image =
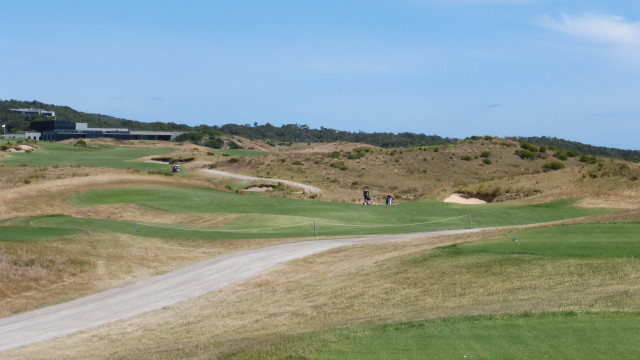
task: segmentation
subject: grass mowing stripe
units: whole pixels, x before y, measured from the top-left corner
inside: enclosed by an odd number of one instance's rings
[[[506,236],[458,246],[457,249],[462,253],[526,254],[530,255],[586,257],[623,257],[640,258],[640,223],[620,223],[618,224],[583,224],[547,227],[525,230],[513,233]]]
[[[223,191],[194,187],[166,187],[164,188],[110,189],[98,190],[75,195],[71,199],[72,203],[79,206],[87,206],[122,203],[133,203],[179,213],[206,213],[261,214],[295,216],[338,221],[348,224],[407,224],[424,222],[454,217],[470,213],[473,227],[481,227],[534,223],[571,218],[606,212],[602,209],[589,209],[575,208],[566,203],[551,203],[546,206],[513,206],[494,204],[475,206],[429,202],[414,202],[391,206],[370,206],[309,200],[287,199],[241,195]]]
[[[337,359],[510,359],[636,359],[640,350],[638,335],[640,331],[640,313],[552,313],[551,314],[467,317],[451,318],[319,332],[287,339],[264,346],[227,355],[225,359],[267,359],[278,358],[330,360]]]

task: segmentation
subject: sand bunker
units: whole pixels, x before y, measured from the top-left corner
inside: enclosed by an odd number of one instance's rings
[[[480,199],[474,198],[466,198],[464,197],[459,194],[452,194],[445,199],[444,202],[450,203],[465,204],[484,204],[487,202],[485,201]]]

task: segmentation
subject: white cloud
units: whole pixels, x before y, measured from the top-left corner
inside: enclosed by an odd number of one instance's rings
[[[592,41],[616,45],[633,45],[640,44],[640,22],[633,22],[627,21],[624,17],[605,14],[590,13],[577,17],[565,14],[559,19],[555,19],[545,15],[536,22],[539,26],[586,39]]]

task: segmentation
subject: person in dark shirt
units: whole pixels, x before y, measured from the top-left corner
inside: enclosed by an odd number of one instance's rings
[[[363,191],[364,203],[365,205],[369,205],[371,202],[370,196],[370,192],[368,188],[369,187],[365,187]]]

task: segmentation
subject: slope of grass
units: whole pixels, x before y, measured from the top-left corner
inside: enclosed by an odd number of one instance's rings
[[[154,313],[51,343],[39,344],[16,352],[14,358],[44,359],[51,358],[79,359],[94,358],[203,359],[224,358],[224,354],[244,349],[244,353],[230,358],[250,359],[259,358],[313,358],[307,349],[315,344],[327,344],[321,334],[327,334],[338,343],[343,340],[338,329],[356,329],[355,333],[372,334],[378,332],[376,324],[397,324],[437,318],[443,320],[474,315],[567,312],[640,312],[640,267],[636,258],[597,258],[478,253],[463,254],[451,251],[450,244],[496,237],[505,230],[492,230],[487,233],[474,233],[461,236],[393,242],[381,244],[346,247],[287,263],[248,281]],[[276,347],[279,339],[288,339],[284,347]],[[146,239],[132,238],[133,243],[144,243]],[[275,341],[274,348],[264,348]],[[550,322],[548,331],[555,332]]]
[[[640,330],[640,313],[620,313],[580,314],[571,312],[530,315],[464,317],[386,325],[372,327],[330,331],[282,341],[257,352],[237,353],[226,359],[316,359],[320,360],[343,359],[548,359],[636,359],[639,350],[638,337]]]
[[[606,210],[574,208],[568,200],[540,205],[519,206],[495,205],[472,206],[431,202],[418,202],[389,206],[371,206],[319,201],[250,196],[198,187],[156,187],[145,188],[103,189],[74,195],[70,201],[77,206],[88,206],[130,203],[182,214],[245,214],[240,219],[216,230],[240,231],[249,230],[243,233],[217,232],[206,229],[150,229],[142,224],[137,235],[152,236],[195,236],[199,238],[218,238],[280,236],[285,237],[314,235],[313,222],[317,235],[343,235],[400,233],[464,228],[469,227],[469,218],[473,227],[486,227],[536,223],[585,216],[604,212]],[[56,219],[38,220],[40,226],[65,226]],[[108,225],[105,221],[104,229],[121,226],[117,232],[131,232],[131,225]],[[86,220],[71,220],[79,227],[89,226]],[[184,230],[194,230],[190,235]],[[287,226],[293,227],[273,229]]]
[[[29,166],[52,166],[56,165],[63,166],[103,167],[120,169],[125,168],[144,170],[164,170],[169,171],[168,166],[160,164],[147,163],[133,160],[147,156],[165,154],[175,150],[169,148],[149,147],[102,146],[98,148],[82,147],[69,144],[41,142],[37,144],[37,150],[32,152],[22,153],[15,153],[0,159],[0,163],[10,166],[28,165]]]
[[[306,358],[311,359],[386,359],[390,358],[419,359],[481,358],[487,359],[574,358],[598,359],[609,358],[633,359],[640,348],[637,344],[640,316],[636,299],[637,260],[639,256],[640,223],[624,224],[586,224],[530,229],[491,239],[440,248],[436,251],[412,255],[402,260],[376,264],[386,281],[375,280],[371,277],[354,279],[389,294],[399,293],[404,295],[363,294],[361,302],[387,303],[395,310],[402,304],[421,304],[427,308],[421,314],[431,314],[436,311],[456,313],[456,309],[469,313],[484,309],[486,314],[505,312],[524,315],[492,317],[464,317],[324,331],[277,341],[272,344],[229,355],[232,359]],[[625,309],[636,312],[579,314],[573,313],[548,314],[544,312],[566,310],[594,312],[599,309]],[[528,250],[515,252],[508,248],[521,245],[521,241],[527,242]],[[513,235],[519,236],[519,241],[514,241]]]
[[[481,253],[506,254],[523,254],[547,256],[596,257],[610,258],[615,257],[625,257],[640,258],[640,223],[623,223],[621,224],[582,224],[539,228],[520,231],[495,239],[461,245],[456,247],[459,252],[464,254]]]

